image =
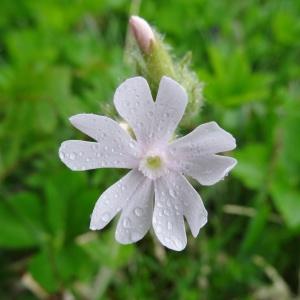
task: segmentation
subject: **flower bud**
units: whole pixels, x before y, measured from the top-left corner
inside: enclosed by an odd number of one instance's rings
[[[155,41],[155,37],[153,32],[149,24],[143,19],[137,16],[131,16],[129,23],[134,36],[139,46],[140,50],[146,54],[150,54],[149,53],[151,49],[151,44]]]

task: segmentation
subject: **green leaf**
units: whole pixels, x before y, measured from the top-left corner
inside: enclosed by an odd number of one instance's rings
[[[233,169],[233,175],[240,179],[246,186],[252,189],[258,189],[266,183],[267,170],[268,164],[268,150],[265,144],[250,144],[240,149],[235,150],[235,157],[237,158],[238,162],[237,166]]]
[[[131,244],[129,245],[121,245],[116,242],[114,238],[114,230],[110,230],[108,231],[102,231],[100,235],[99,234],[99,239],[94,238],[85,243],[81,243],[80,245],[83,249],[95,263],[100,263],[106,266],[113,268],[117,268],[122,266],[128,263],[128,262],[133,256],[135,252],[135,246]]]
[[[32,258],[29,265],[29,271],[38,283],[49,292],[55,292],[59,289],[60,285],[60,281],[56,263],[56,259],[54,255],[48,251],[44,250],[33,257]]]
[[[37,213],[39,213],[37,198],[31,195],[27,195],[23,194],[25,195],[15,197],[15,198],[8,201],[0,201],[0,246],[6,248],[26,248],[33,247],[38,245],[40,240],[40,233],[39,220],[40,216],[37,217]]]
[[[283,217],[284,220],[288,226],[292,228],[296,228],[300,227],[300,194],[299,190],[292,187],[293,186],[286,185],[282,182],[274,182],[271,187],[272,198],[276,207]]]

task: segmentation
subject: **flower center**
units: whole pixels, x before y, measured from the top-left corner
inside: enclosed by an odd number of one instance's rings
[[[155,179],[163,175],[166,171],[166,160],[163,152],[159,151],[149,151],[141,160],[139,166],[139,170],[146,176],[151,179]]]
[[[146,163],[148,168],[154,170],[156,170],[160,168],[162,164],[161,158],[158,156],[150,156],[146,158]]]

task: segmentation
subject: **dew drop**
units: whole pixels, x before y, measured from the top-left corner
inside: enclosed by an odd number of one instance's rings
[[[176,238],[174,238],[174,244],[177,246],[175,247],[182,248],[182,244],[180,240]]]
[[[176,193],[173,189],[169,189],[169,193],[171,197],[175,198],[176,197]]]
[[[164,210],[163,212],[165,216],[169,216],[170,214],[169,210],[165,209]]]
[[[125,218],[123,221],[123,225],[125,228],[129,228],[131,224],[131,220],[129,218]]]
[[[159,201],[157,203],[157,207],[161,207],[160,208],[164,207],[162,203]]]
[[[132,232],[130,235],[130,240],[133,242],[138,241],[140,238],[140,234],[137,232]]]
[[[156,227],[156,231],[157,233],[161,233],[162,231],[162,229],[160,225],[157,225]]]
[[[150,117],[152,117],[154,115],[153,111],[150,111],[146,114]]]
[[[60,152],[59,155],[61,160],[62,160],[66,157],[65,156],[64,152]]]
[[[99,147],[99,145],[97,144],[93,144],[92,146],[92,150],[97,150]]]
[[[72,154],[71,152],[69,156],[70,160],[74,160],[76,156],[77,155],[73,152]]]
[[[167,226],[168,230],[172,230],[172,223],[169,221],[168,220]]]
[[[143,215],[143,209],[138,207],[134,209],[134,211],[135,215],[139,217]]]
[[[104,222],[108,222],[110,218],[110,214],[109,213],[105,213],[101,216],[101,220]]]

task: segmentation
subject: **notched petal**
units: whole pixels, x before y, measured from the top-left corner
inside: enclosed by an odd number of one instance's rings
[[[143,238],[149,229],[151,225],[152,216],[153,210],[153,182],[145,177],[144,179],[132,195],[130,199],[128,199],[127,205],[123,208],[116,230],[115,237],[118,242],[122,244],[128,244],[136,242]]]
[[[144,144],[149,144],[152,130],[152,124],[154,112],[154,102],[151,93],[150,88],[146,80],[142,77],[134,77],[129,79],[128,79],[119,86],[116,91],[114,97],[114,103],[117,110],[119,114],[123,119],[127,121],[130,126],[133,130],[138,141]]]
[[[100,197],[97,201],[92,213],[90,225],[90,230],[99,230],[105,227],[114,217],[128,202],[131,198],[135,191],[137,187],[143,180],[143,176],[139,171],[133,170],[126,175],[113,185],[106,190]]]

